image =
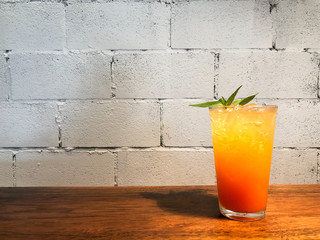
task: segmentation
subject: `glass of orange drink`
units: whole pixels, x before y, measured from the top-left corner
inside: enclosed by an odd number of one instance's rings
[[[225,216],[231,219],[245,221],[251,221],[258,220],[264,217],[266,209],[272,153],[276,118],[277,112],[277,106],[271,105],[262,105],[250,104],[242,106],[235,104],[228,106],[214,106],[209,108],[213,143],[214,156],[220,212]]]

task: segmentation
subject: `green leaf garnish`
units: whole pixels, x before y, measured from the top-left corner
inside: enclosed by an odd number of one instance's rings
[[[222,106],[229,106],[233,104],[238,104],[242,106],[248,103],[252,100],[254,99],[254,98],[258,93],[254,95],[244,98],[245,99],[234,100],[238,92],[242,86],[241,84],[241,86],[237,88],[235,92],[231,94],[227,101],[223,96],[217,101],[212,101],[198,104],[188,105],[190,106],[199,107],[203,107]]]
[[[204,107],[217,106],[222,105],[220,106],[224,105],[219,101],[210,101],[212,102],[208,102],[197,104],[190,105],[188,106],[200,107]]]
[[[231,105],[233,102],[235,97],[242,86],[241,84],[241,86],[237,88],[237,89],[228,99],[226,103],[227,106]]]
[[[243,100],[239,99],[241,100],[237,100],[233,101],[232,105],[233,104],[238,104]]]
[[[257,92],[257,94],[250,96],[244,99],[242,99],[239,103],[239,105],[244,105],[248,103],[252,100],[253,100],[253,98],[257,95],[259,94]]]
[[[219,100],[220,103],[221,101],[222,105],[226,105],[226,100],[223,98],[225,97],[221,97]]]

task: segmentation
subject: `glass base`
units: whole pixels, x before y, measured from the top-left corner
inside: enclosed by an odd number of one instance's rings
[[[265,210],[253,213],[244,213],[232,211],[225,208],[220,205],[219,206],[219,207],[221,214],[228,218],[233,220],[244,221],[256,221],[261,219],[264,218],[265,214]]]

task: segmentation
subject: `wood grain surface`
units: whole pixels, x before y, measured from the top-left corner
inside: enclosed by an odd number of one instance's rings
[[[270,187],[266,217],[262,220],[254,222],[240,222],[226,219],[219,214],[216,186],[174,187],[128,187],[80,188],[0,188],[0,239],[21,239],[30,240],[45,239],[153,239],[291,239],[320,239],[320,185],[275,185]]]

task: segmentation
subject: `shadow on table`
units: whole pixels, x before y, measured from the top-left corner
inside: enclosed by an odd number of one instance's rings
[[[159,193],[147,192],[141,193],[142,197],[149,199],[156,200],[158,205],[162,210],[178,214],[185,215],[201,217],[216,218],[223,218],[219,211],[219,207],[218,200],[217,196],[207,194],[205,191],[199,190],[192,190],[190,191],[171,191],[168,193]]]

